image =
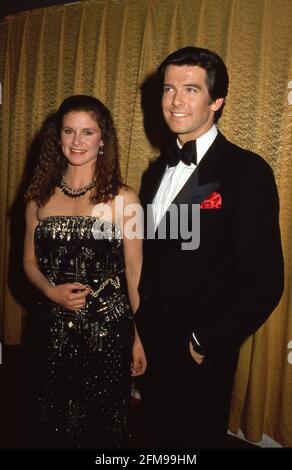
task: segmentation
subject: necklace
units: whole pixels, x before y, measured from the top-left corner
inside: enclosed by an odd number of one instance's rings
[[[95,181],[92,180],[90,183],[82,187],[78,188],[72,188],[65,182],[63,176],[60,182],[59,186],[62,192],[67,196],[72,198],[76,198],[84,195],[84,194],[95,186]]]

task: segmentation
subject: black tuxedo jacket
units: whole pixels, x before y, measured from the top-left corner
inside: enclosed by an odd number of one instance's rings
[[[238,347],[245,338],[257,330],[278,304],[283,290],[283,260],[279,224],[279,206],[277,190],[271,168],[261,157],[230,142],[219,132],[217,137],[173,202],[180,212],[181,204],[187,205],[191,222],[192,204],[200,204],[214,192],[221,196],[221,208],[200,208],[200,244],[196,250],[182,250],[182,239],[172,240],[167,228],[165,239],[145,240],[144,261],[140,284],[141,303],[136,316],[137,327],[146,347],[149,342],[160,344],[166,353],[180,343],[183,348],[187,347],[192,330],[208,354],[218,354],[218,350],[231,350]],[[156,161],[149,175],[151,183],[149,192],[142,187],[142,204],[151,204],[159,186],[166,167],[166,162],[163,153]]]

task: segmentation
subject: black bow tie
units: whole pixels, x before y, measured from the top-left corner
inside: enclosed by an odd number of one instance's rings
[[[189,166],[192,163],[197,164],[196,140],[192,140],[185,143],[181,149],[178,147],[177,143],[173,143],[167,150],[167,162],[170,167],[176,166],[180,160]]]

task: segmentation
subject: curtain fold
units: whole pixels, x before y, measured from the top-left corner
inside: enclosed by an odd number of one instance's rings
[[[57,108],[64,98],[74,93],[91,94],[102,100],[111,109],[116,126],[121,150],[121,168],[125,182],[139,191],[141,177],[149,162],[158,154],[159,112],[155,101],[157,97],[151,87],[153,72],[166,55],[177,48],[189,45],[209,48],[219,53],[227,64],[230,76],[230,88],[220,127],[227,138],[262,155],[272,165],[277,181],[281,204],[281,223],[285,261],[286,288],[280,305],[261,329],[242,346],[234,387],[229,426],[234,433],[241,428],[249,440],[260,441],[264,432],[284,446],[292,446],[292,365],[288,363],[288,343],[292,338],[291,310],[292,238],[292,107],[288,99],[288,82],[292,80],[292,43],[291,39],[292,5],[289,0],[124,0],[86,0],[79,3],[38,9],[9,16],[0,21],[0,79],[2,86],[2,102],[0,106],[0,165],[0,259],[1,305],[0,320],[1,336],[7,344],[17,344],[21,341],[25,324],[25,299],[29,294],[29,285],[22,271],[22,248],[24,229],[24,212],[23,195],[34,160],[34,147],[35,137],[44,119]]]

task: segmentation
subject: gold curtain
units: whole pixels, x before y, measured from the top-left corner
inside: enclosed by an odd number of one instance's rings
[[[21,340],[25,316],[21,293],[27,290],[21,268],[23,228],[23,202],[24,170],[32,163],[27,159],[35,135],[45,117],[57,108],[64,97],[77,93],[92,94],[104,101],[113,113],[120,141],[122,174],[127,183],[138,190],[141,176],[150,159],[157,155],[158,149],[152,146],[146,137],[141,104],[141,85],[168,53],[179,47],[194,45],[215,50],[224,58],[229,69],[231,82],[227,103],[220,126],[227,138],[262,155],[274,168],[281,200],[281,225],[285,255],[286,289],[280,305],[263,327],[243,344],[235,382],[230,418],[230,429],[235,432],[241,428],[249,440],[259,441],[264,433],[284,446],[292,446],[292,366],[288,361],[288,343],[292,338],[291,304],[292,244],[292,101],[291,97],[292,63],[292,45],[291,40],[292,6],[290,0],[158,0],[86,0],[78,3],[35,10],[7,17],[0,21],[0,80],[2,87],[2,98],[0,106],[0,142],[1,150],[0,195],[0,224],[1,336],[9,344],[18,344]]]

